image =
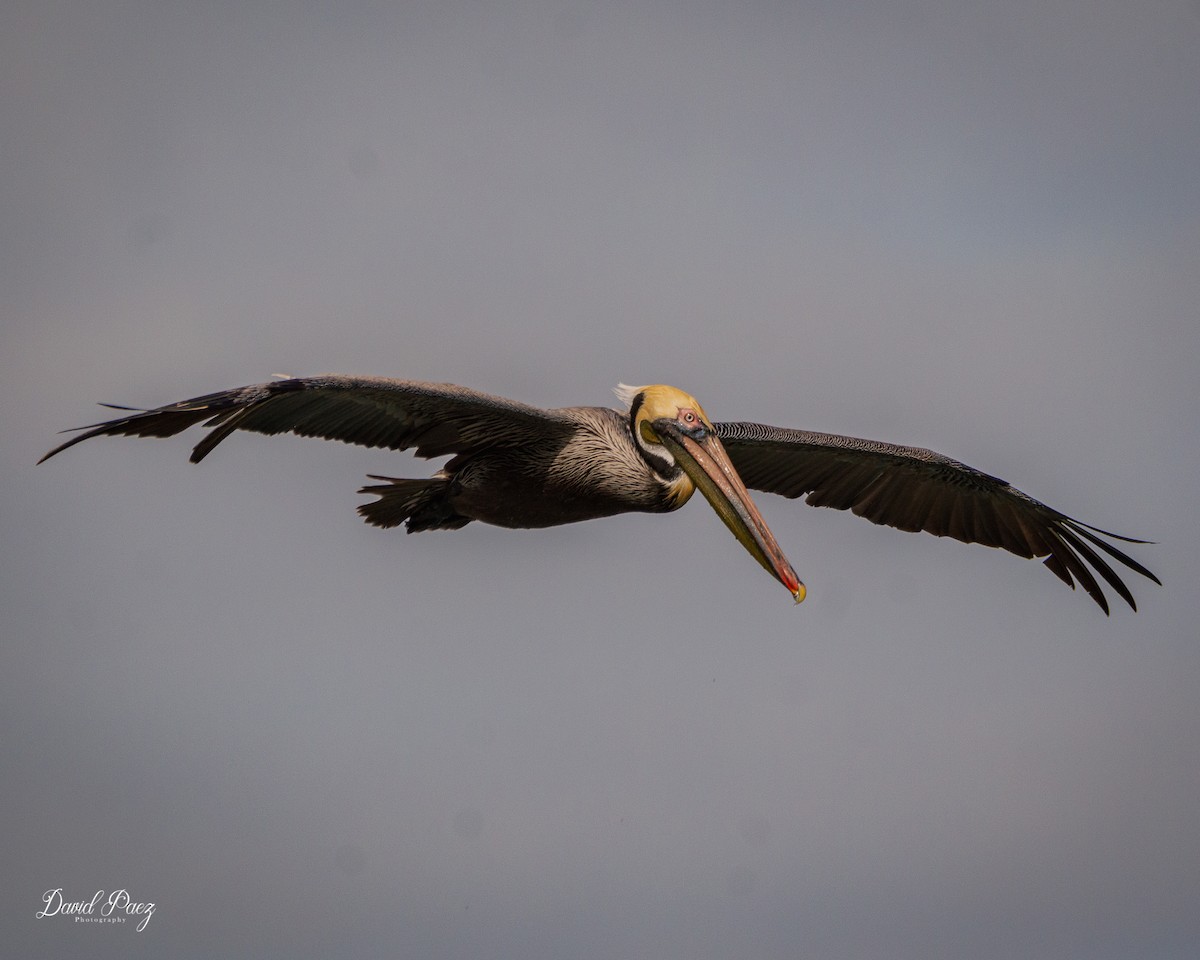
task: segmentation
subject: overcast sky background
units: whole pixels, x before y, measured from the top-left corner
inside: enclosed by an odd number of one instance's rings
[[[15,957],[546,958],[1193,958],[1200,955],[1200,731],[1196,477],[1200,471],[1200,9],[1195,0],[939,2],[265,2],[9,0],[0,16],[0,416],[3,420],[0,937]],[[355,490],[367,472],[423,476],[435,466],[400,455],[293,438],[233,437],[198,468],[187,463],[190,441],[96,440],[36,468],[58,430],[103,418],[96,400],[149,406],[287,374],[333,371],[458,382],[540,405],[613,404],[612,384],[669,382],[696,394],[710,414],[930,446],[998,475],[1086,522],[1160,542],[1132,550],[1166,585],[1130,577],[1141,611],[1104,614],[1035,563],[761,495],[757,501],[810,591],[800,608],[743,552],[706,505],[529,533],[482,527],[405,538],[358,522]],[[158,906],[145,932],[33,916],[54,887],[73,900],[121,888]]]

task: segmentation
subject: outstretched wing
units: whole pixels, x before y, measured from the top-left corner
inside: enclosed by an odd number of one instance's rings
[[[287,432],[365,446],[402,450],[413,448],[418,456],[429,457],[569,436],[575,424],[555,411],[548,411],[451,384],[333,375],[287,378],[206,395],[150,410],[137,410],[119,418],[79,429],[85,431],[47,453],[42,461],[84,440],[98,436],[172,436],[201,421],[211,430],[193,449],[190,460],[198,463],[234,430],[243,430],[270,435]]]
[[[1107,614],[1110,608],[1093,570],[1135,610],[1134,596],[1101,553],[1159,584],[1154,574],[1101,537],[1136,543],[1146,542],[1109,533],[1075,520],[1043,504],[1004,481],[930,450],[828,434],[772,427],[756,423],[730,422],[713,425],[731,460],[747,487],[795,498],[806,495],[807,504],[851,511],[877,524],[1001,548],[1022,557],[1043,557],[1045,565],[1073,589],[1076,579]]]

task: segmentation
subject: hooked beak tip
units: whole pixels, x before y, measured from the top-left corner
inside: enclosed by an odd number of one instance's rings
[[[668,420],[658,420],[653,426],[660,439],[675,453],[680,464],[737,539],[765,569],[788,589],[797,604],[805,599],[806,589],[782,552],[758,510],[715,433],[694,435]]]

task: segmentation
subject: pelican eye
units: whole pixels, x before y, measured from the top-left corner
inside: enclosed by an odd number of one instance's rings
[[[683,432],[696,440],[703,440],[707,434],[706,426],[702,418],[691,408],[679,408],[677,421],[680,425]]]

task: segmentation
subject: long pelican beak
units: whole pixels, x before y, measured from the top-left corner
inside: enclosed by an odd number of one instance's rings
[[[688,430],[674,420],[668,418],[653,420],[652,428],[662,442],[674,455],[677,461],[737,539],[759,563],[788,589],[799,604],[805,597],[806,590],[770,531],[733,466],[719,439],[711,430],[703,428]]]

